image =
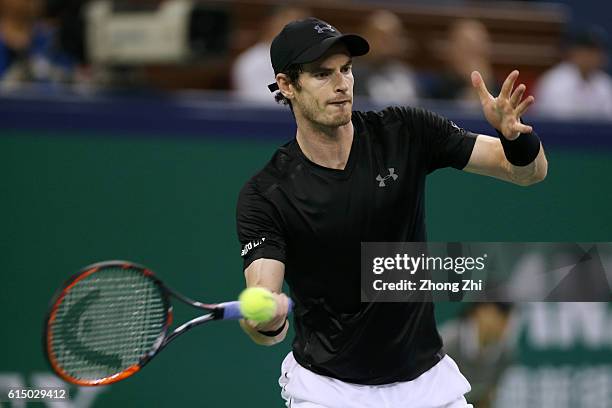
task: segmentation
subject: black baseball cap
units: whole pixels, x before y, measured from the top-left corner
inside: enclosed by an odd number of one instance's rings
[[[603,27],[596,25],[589,25],[585,26],[581,26],[575,27],[566,33],[566,45],[569,47],[581,47],[605,50],[609,45],[608,33]]]
[[[316,60],[334,45],[339,42],[344,43],[352,56],[358,56],[365,55],[369,50],[369,43],[362,37],[355,34],[343,34],[329,24],[321,20],[312,17],[303,20],[299,20],[288,23],[274,39],[271,45],[270,52],[271,61],[275,75],[283,71],[292,64],[308,63]],[[278,86],[276,82],[267,86],[271,92],[278,90]]]

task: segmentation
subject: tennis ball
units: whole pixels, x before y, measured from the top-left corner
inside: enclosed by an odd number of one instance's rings
[[[258,287],[252,287],[244,290],[239,297],[239,304],[241,313],[245,318],[253,321],[259,323],[267,322],[273,318],[276,312],[276,300],[270,291],[264,288]]]

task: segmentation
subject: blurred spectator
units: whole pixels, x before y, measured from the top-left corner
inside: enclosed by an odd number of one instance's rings
[[[608,74],[603,71],[607,61],[606,49],[607,43],[606,33],[599,27],[590,27],[571,34],[567,46],[565,60],[544,74],[539,80],[535,94],[537,102],[536,106],[539,112],[561,117],[596,117],[612,119],[612,80]]]
[[[44,10],[43,0],[0,0],[0,86],[4,89],[17,87],[21,84],[29,82],[55,83],[69,81],[74,64],[73,59],[61,51],[56,41],[54,28],[42,23],[40,19]]]
[[[447,65],[446,71],[440,77],[433,81],[432,87],[429,96],[436,99],[447,99],[469,101],[478,101],[478,96],[471,85],[471,72],[475,70],[480,72],[490,92],[496,95],[500,87],[495,79],[490,58],[491,50],[491,43],[488,31],[484,24],[479,21],[469,19],[467,20],[460,20],[450,26],[448,32],[447,47],[444,53]]]
[[[414,103],[417,98],[417,89],[415,77],[410,67],[400,59],[409,51],[411,42],[407,36],[399,17],[390,11],[381,10],[372,14],[367,20],[363,34],[370,44],[370,52],[355,64],[353,70],[356,79],[354,93],[359,96],[369,96],[375,103],[384,104],[400,104],[409,105]]]
[[[275,76],[270,61],[270,49],[271,43],[277,33],[281,31],[284,26],[291,21],[298,20],[308,17],[308,11],[298,7],[285,6],[278,9],[265,21],[260,25],[263,29],[258,42],[238,56],[232,68],[232,83],[237,96],[247,101],[262,102],[275,104],[274,97],[267,88],[267,84],[274,81]]]
[[[87,4],[82,0],[46,0],[46,19],[52,23],[57,28],[56,37],[56,42],[60,44],[61,49],[75,59],[78,64],[83,65],[86,63],[85,42],[85,23],[84,10]]]
[[[517,319],[513,316],[511,303],[491,302],[489,303],[471,303],[460,318],[449,322],[443,325],[440,330],[446,352],[455,360],[472,386],[471,390],[465,398],[477,408],[487,408],[493,405],[497,385],[504,371],[514,362],[517,343]]]

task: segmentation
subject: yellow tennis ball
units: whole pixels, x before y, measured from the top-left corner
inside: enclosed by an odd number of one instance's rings
[[[264,288],[258,287],[252,287],[246,289],[240,294],[239,299],[240,311],[245,318],[253,321],[259,323],[267,322],[273,318],[276,312],[277,305],[274,297],[270,291]]]

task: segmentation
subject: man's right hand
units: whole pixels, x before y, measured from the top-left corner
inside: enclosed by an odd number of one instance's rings
[[[273,318],[267,322],[259,323],[249,320],[246,321],[249,326],[261,332],[271,332],[279,330],[285,323],[288,314],[289,298],[283,293],[278,294],[276,293],[271,293],[275,299],[276,303],[276,310],[275,314]]]
[[[273,293],[277,304],[275,316],[269,321],[264,323],[258,323],[251,320],[244,319],[240,320],[240,325],[243,329],[256,344],[270,346],[283,341],[286,336],[289,326],[287,319],[289,300],[287,296],[283,293],[279,294]],[[275,332],[282,328],[282,329],[278,334],[271,336],[268,334],[263,334],[260,332]]]
[[[285,323],[288,314],[289,300],[285,294],[279,293],[282,289],[284,274],[284,263],[275,260],[262,258],[252,262],[245,271],[245,275],[247,287],[259,286],[270,290],[275,299],[277,305],[275,315],[270,321],[263,323],[258,323],[244,319],[240,321],[241,327],[255,343],[263,345],[271,345],[279,343],[285,338],[289,325],[288,320],[286,324]],[[278,330],[282,327],[281,332],[275,336],[267,336],[259,332],[273,332]]]

